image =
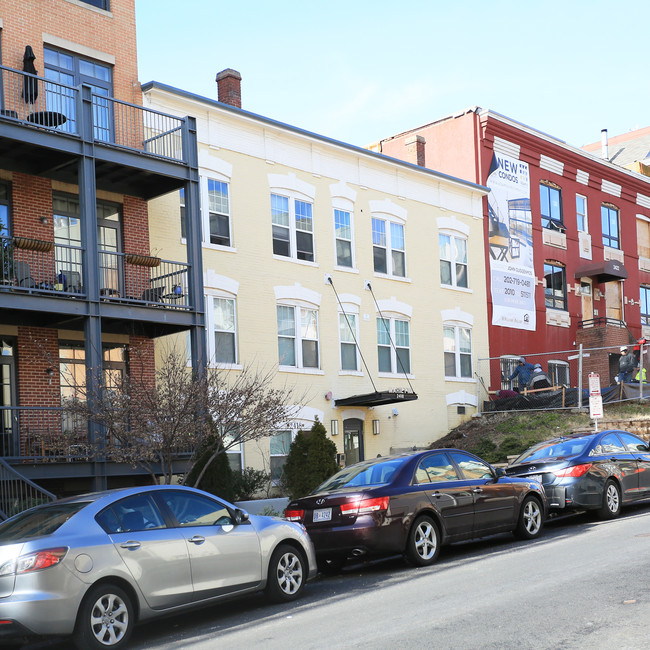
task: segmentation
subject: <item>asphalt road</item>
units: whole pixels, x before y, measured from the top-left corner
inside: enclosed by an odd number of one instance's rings
[[[200,611],[155,621],[137,628],[130,646],[134,649],[180,649],[205,650],[223,647],[278,649],[362,648],[509,649],[526,650],[615,648],[619,650],[649,648],[650,594],[650,506],[628,508],[618,520],[603,523],[583,514],[549,524],[542,538],[532,542],[515,541],[510,534],[444,548],[436,566],[420,569],[409,567],[400,558],[352,568],[335,577],[320,577],[308,585],[303,599],[289,606],[268,605],[261,595],[224,603]],[[69,646],[64,643],[47,643],[28,646],[60,650]]]

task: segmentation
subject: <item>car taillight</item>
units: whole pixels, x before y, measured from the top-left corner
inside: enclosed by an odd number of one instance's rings
[[[577,465],[553,472],[556,476],[561,478],[568,477],[580,477],[587,473],[593,464],[591,463]]]
[[[340,506],[342,515],[356,515],[367,514],[388,509],[389,496],[376,498],[366,499],[351,501]]]
[[[14,560],[7,562],[0,567],[0,575],[22,574],[49,568],[58,564],[62,561],[68,551],[68,547],[59,547],[39,551],[22,556]]]
[[[289,521],[295,521],[299,522],[303,520],[305,511],[301,509],[287,509],[284,514],[284,518]]]

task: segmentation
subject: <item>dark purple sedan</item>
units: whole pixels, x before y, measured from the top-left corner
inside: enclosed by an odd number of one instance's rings
[[[417,567],[435,563],[443,544],[511,531],[523,539],[535,539],[541,532],[547,510],[546,495],[537,481],[506,477],[502,469],[497,470],[481,459],[465,451],[453,449],[437,449],[418,453],[376,458],[346,467],[330,478],[310,495],[290,502],[285,511],[285,518],[302,523],[307,529],[315,547],[319,567],[324,573],[339,570],[349,558],[376,557],[403,554]]]

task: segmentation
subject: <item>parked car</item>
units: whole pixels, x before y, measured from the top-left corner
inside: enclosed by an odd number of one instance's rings
[[[0,646],[7,638],[38,635],[72,635],[78,648],[120,649],[127,643],[136,622],[212,602],[229,596],[264,590],[273,601],[288,602],[301,595],[305,582],[317,574],[314,548],[303,526],[276,518],[251,515],[203,491],[179,486],[153,486],[106,491],[60,500],[25,511],[0,524]]]
[[[541,483],[546,493],[552,514],[569,509],[584,509],[595,510],[602,519],[618,517],[622,505],[650,498],[650,449],[644,440],[626,431],[607,430],[602,432],[577,434],[554,438],[534,445],[524,452],[506,468],[507,475],[537,480]]]
[[[285,511],[285,518],[305,525],[314,543],[319,567],[324,572],[338,571],[349,557],[373,557],[403,554],[417,567],[435,563],[443,544],[513,530],[520,538],[536,538],[542,530],[547,507],[543,490],[536,481],[505,477],[503,470],[497,470],[481,459],[467,452],[453,449],[438,449],[422,452],[372,459],[346,467],[331,477],[309,495],[290,502]]]

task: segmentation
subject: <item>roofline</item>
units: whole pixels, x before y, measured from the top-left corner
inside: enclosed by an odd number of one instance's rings
[[[484,194],[488,194],[491,188],[395,158],[325,136],[242,109],[159,82],[150,81],[141,85],[142,92],[146,93],[151,90],[159,90],[173,94],[220,109],[245,118],[259,122],[315,140],[382,162],[388,162],[395,165],[461,186],[468,189],[476,190]]]

